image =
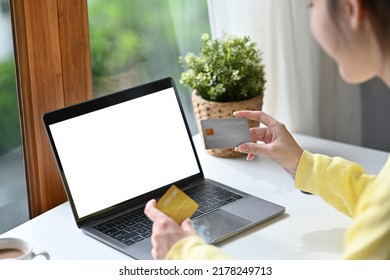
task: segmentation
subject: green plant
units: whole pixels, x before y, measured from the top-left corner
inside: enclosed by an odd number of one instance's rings
[[[190,52],[183,57],[179,57],[179,62],[185,70],[181,75],[180,83],[193,89],[203,98],[207,100],[221,102],[226,102],[246,100],[259,95],[263,95],[266,80],[264,70],[261,53],[254,42],[248,36],[240,37],[226,34],[220,39],[210,39],[209,34],[203,34],[201,38],[202,42],[199,55],[198,56]]]
[[[16,83],[15,67],[13,59],[8,59],[8,60],[0,62],[0,156],[3,154],[8,152],[21,144],[20,131],[19,116]]]
[[[93,76],[113,75],[121,72],[127,70],[129,66],[137,62],[142,59],[139,54],[142,49],[140,42],[140,36],[134,31],[134,27],[130,19],[129,11],[131,11],[132,1],[122,0],[112,1],[98,0],[90,1],[88,8],[90,25],[89,29],[92,63],[92,72]]]

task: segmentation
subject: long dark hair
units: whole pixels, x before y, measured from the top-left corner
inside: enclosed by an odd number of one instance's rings
[[[390,0],[360,0],[370,20],[373,25],[375,34],[380,45],[381,49],[384,54],[390,54]],[[330,14],[337,21],[339,10],[340,0],[328,0],[328,6]]]

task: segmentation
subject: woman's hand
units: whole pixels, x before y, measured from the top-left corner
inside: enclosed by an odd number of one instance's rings
[[[156,208],[156,200],[152,199],[146,205],[144,210],[145,214],[153,223],[153,232],[151,237],[152,247],[152,256],[156,259],[164,259],[167,254],[173,245],[181,239],[185,237],[190,236],[197,235],[196,231],[192,228],[190,219],[184,220],[180,226],[173,220],[162,212]]]
[[[234,148],[239,152],[248,154],[247,159],[250,160],[254,159],[256,153],[268,156],[283,167],[287,172],[293,176],[295,176],[296,170],[301,156],[303,152],[303,150],[296,142],[285,126],[285,125],[277,121],[265,113],[260,111],[236,111],[233,116],[246,118],[250,120],[255,120],[266,126],[255,128],[250,129],[251,138],[253,143],[246,143]]]

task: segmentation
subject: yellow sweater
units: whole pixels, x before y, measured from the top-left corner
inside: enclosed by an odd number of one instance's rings
[[[318,195],[335,208],[354,219],[354,225],[346,232],[344,253],[342,257],[346,259],[390,259],[390,158],[377,176],[367,174],[361,166],[338,157],[333,158],[304,151],[297,169],[295,183],[297,188]],[[166,259],[226,259],[231,258],[220,249],[214,246],[206,244],[200,237],[188,237],[176,243],[167,255]]]
[[[322,155],[314,155],[306,151],[303,154],[299,164],[296,176],[296,186],[303,190],[311,192],[321,197],[328,203],[343,213],[353,218],[354,222],[352,226],[345,234],[343,259],[390,259],[390,157],[378,176],[368,175],[361,166],[338,157],[332,158]]]

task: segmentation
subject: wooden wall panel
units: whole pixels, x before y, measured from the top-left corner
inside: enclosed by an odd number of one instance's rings
[[[18,90],[20,107],[29,201],[30,216],[34,217],[67,200],[59,175],[44,129],[41,119],[43,113],[91,98],[92,94],[92,86],[89,53],[88,22],[86,0],[12,0],[11,5],[13,24],[18,83]]]
[[[92,98],[93,92],[91,73],[91,60],[89,44],[89,36],[87,2],[86,0],[58,0],[59,12],[59,20],[60,40],[62,60],[62,69],[64,82],[64,90],[65,104],[69,105],[83,101]]]

